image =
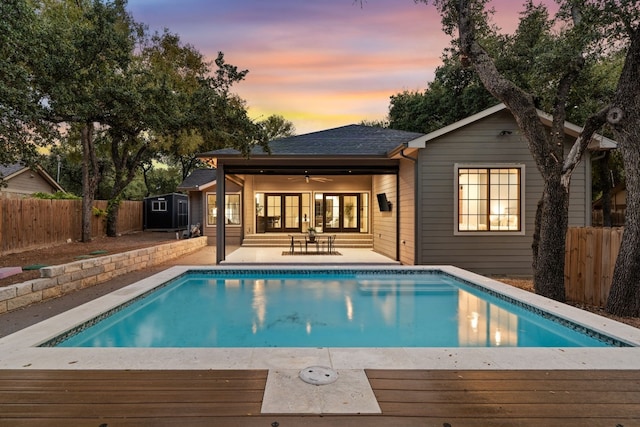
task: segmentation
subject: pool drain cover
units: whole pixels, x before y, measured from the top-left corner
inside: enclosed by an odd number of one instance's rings
[[[304,382],[315,385],[324,385],[329,384],[335,382],[338,378],[338,373],[332,369],[328,367],[320,366],[312,366],[303,369],[300,371],[299,376]]]

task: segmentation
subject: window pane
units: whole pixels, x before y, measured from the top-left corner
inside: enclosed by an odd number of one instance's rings
[[[520,224],[520,169],[516,168],[494,169],[469,169],[459,168],[458,173],[458,231],[517,231],[521,229]]]
[[[207,194],[207,225],[212,226],[216,225],[217,210],[216,205],[216,194]]]
[[[297,195],[286,195],[285,198],[285,228],[299,228],[299,224],[300,218],[299,219],[300,205],[299,207],[300,197]]]
[[[226,194],[225,197],[225,210],[226,224],[236,225],[240,225],[240,194]]]

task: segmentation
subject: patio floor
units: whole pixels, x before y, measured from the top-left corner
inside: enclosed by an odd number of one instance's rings
[[[227,251],[226,257],[222,264],[295,264],[297,265],[304,264],[384,264],[399,265],[399,262],[393,260],[370,249],[346,248],[338,248],[340,255],[325,254],[319,255],[312,253],[308,255],[282,255],[289,249],[285,248],[261,248],[241,247],[231,251]]]
[[[148,371],[0,370],[0,425],[23,426],[46,425],[52,427],[82,425],[107,426],[155,426],[170,425],[193,426],[370,426],[514,426],[636,426],[640,424],[640,371],[480,371],[366,370],[367,376],[383,413],[371,415],[307,414],[261,414],[261,406],[267,375],[267,370],[186,370]]]

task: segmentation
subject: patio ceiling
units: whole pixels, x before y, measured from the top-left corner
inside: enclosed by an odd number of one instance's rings
[[[333,159],[329,160],[325,163],[316,161],[305,161],[302,159],[297,159],[289,163],[266,163],[258,160],[254,163],[250,163],[237,164],[234,162],[219,162],[224,164],[225,173],[253,175],[352,175],[365,175],[398,174],[398,162],[394,160],[378,161],[372,162],[361,159],[356,163],[344,163]]]

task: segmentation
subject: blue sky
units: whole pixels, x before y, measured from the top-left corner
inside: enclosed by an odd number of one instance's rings
[[[235,92],[247,101],[250,117],[261,120],[272,114],[278,114],[293,122],[299,134],[370,120],[380,120],[387,116],[390,95],[407,90],[423,90],[432,79],[444,48],[449,45],[449,38],[441,31],[440,18],[434,6],[415,3],[411,0],[363,0],[363,4],[349,0],[129,0],[128,7],[136,21],[145,23],[153,30],[169,29],[212,60],[222,50],[227,62],[249,71],[246,80],[235,86]],[[521,1],[495,0],[490,3],[497,9],[496,21],[504,30],[511,31],[517,24]]]

